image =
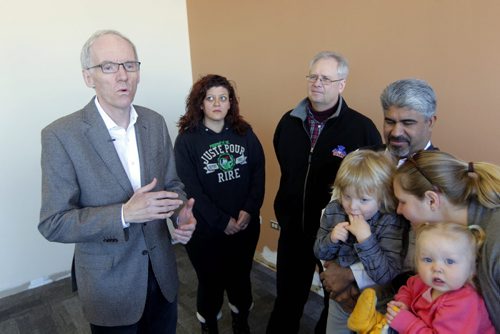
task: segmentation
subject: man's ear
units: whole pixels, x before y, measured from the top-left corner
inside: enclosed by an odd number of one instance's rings
[[[440,204],[440,197],[438,193],[434,191],[429,190],[424,193],[424,195],[425,203],[429,205],[430,209],[433,211],[435,211],[439,208]]]
[[[339,94],[342,94],[343,90],[344,91],[346,84],[346,79],[342,80],[338,83],[339,90]]]
[[[428,120],[429,122],[429,128],[433,128],[433,127],[435,124],[437,120],[437,116],[435,115],[434,115]]]
[[[82,74],[86,85],[90,88],[95,88],[94,80],[93,79],[91,75],[89,70],[82,70]]]

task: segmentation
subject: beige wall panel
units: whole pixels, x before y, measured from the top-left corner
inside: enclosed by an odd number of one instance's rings
[[[272,146],[272,135],[279,118],[305,96],[308,61],[319,50],[333,50],[344,54],[350,62],[351,72],[344,95],[350,106],[372,118],[381,131],[383,117],[379,101],[379,94],[387,84],[400,78],[415,77],[427,80],[435,89],[438,99],[438,120],[433,136],[435,145],[466,160],[500,162],[499,124],[500,120],[500,22],[500,1],[488,0],[469,1],[461,0],[434,0],[412,1],[389,0],[367,1],[302,0],[281,1],[187,0],[193,79],[208,73],[219,73],[235,81],[243,115],[251,122],[265,149],[267,160],[267,178],[265,203],[262,210],[263,226],[258,251],[265,247],[275,251],[278,232],[270,229],[269,221],[274,218],[272,204],[279,180],[279,172]]]

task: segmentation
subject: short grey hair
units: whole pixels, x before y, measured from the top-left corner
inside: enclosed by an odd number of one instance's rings
[[[135,45],[131,41],[131,40],[119,32],[115,30],[111,30],[100,30],[91,35],[89,39],[85,43],[82,48],[80,57],[81,65],[82,69],[87,69],[93,65],[91,61],[91,48],[94,42],[100,37],[104,35],[108,35],[108,34],[117,36],[123,39],[130,44],[133,49],[134,54],[136,59],[134,60],[138,60],[138,57]]]
[[[426,81],[418,79],[411,78],[396,81],[388,85],[381,94],[380,99],[384,112],[388,110],[392,107],[401,108],[405,108],[416,111],[422,114],[427,120],[434,116],[436,112],[436,98],[435,93],[431,86]]]
[[[338,53],[330,51],[321,51],[313,57],[313,58],[310,62],[309,67],[309,71],[315,63],[322,59],[326,59],[330,58],[336,60],[338,64],[337,71],[339,78],[346,79],[349,73],[349,67],[347,59]]]

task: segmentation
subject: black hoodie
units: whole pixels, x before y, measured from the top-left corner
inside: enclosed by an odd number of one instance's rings
[[[217,133],[209,129],[200,123],[197,128],[178,135],[175,145],[175,156],[178,175],[184,184],[187,195],[195,199],[194,214],[197,221],[196,233],[205,234],[223,234],[231,216],[237,220],[240,209],[248,212],[252,218],[250,224],[259,223],[259,211],[263,202],[265,185],[265,161],[262,146],[253,131],[249,128],[244,135],[239,135],[226,125],[221,132]]]

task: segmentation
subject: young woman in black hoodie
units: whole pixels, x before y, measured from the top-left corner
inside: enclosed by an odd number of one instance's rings
[[[198,278],[197,316],[202,326],[202,333],[218,333],[217,321],[223,303],[224,291],[226,291],[233,318],[233,333],[249,333],[248,318],[249,311],[253,305],[250,277],[254,254],[260,231],[259,211],[264,197],[265,160],[262,147],[251,127],[239,114],[239,105],[233,86],[226,78],[218,75],[205,75],[194,84],[186,101],[186,112],[178,121],[179,133],[175,145],[175,156],[178,175],[186,186],[185,190],[189,197],[195,198],[194,214],[197,220],[197,228],[190,242],[185,246]]]

